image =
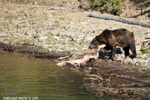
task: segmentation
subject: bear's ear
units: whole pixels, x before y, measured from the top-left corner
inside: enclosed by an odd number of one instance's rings
[[[97,42],[99,40],[99,36],[97,36],[95,38]]]
[[[109,29],[105,29],[103,32],[105,33],[106,32],[111,31]]]
[[[96,42],[98,38],[98,37],[97,35],[95,38]]]
[[[134,38],[134,33],[132,32],[131,33],[131,34]]]

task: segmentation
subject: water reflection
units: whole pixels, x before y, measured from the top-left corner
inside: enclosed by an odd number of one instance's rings
[[[96,100],[96,97],[86,92],[81,88],[82,84],[82,74],[76,73],[78,72],[71,71],[68,69],[62,70],[60,67],[56,66],[55,62],[51,61],[52,60],[40,59],[36,59],[27,55],[21,55],[14,53],[9,54],[7,53],[0,53],[0,96],[3,97],[37,97],[41,100]]]

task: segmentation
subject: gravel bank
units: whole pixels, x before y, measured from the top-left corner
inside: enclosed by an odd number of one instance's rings
[[[74,52],[79,51],[87,49],[90,42],[95,36],[96,35],[100,34],[103,30],[108,29],[112,29],[125,28],[134,33],[136,44],[137,54],[138,54],[136,59],[132,60],[129,58],[124,60],[124,56],[123,54],[119,54],[116,56],[116,60],[121,61],[124,63],[133,63],[137,65],[141,65],[143,69],[144,68],[149,68],[150,66],[150,47],[149,43],[150,39],[144,39],[146,38],[150,38],[150,28],[147,28],[135,25],[131,25],[113,21],[109,20],[98,19],[87,17],[90,12],[86,11],[80,11],[76,12],[57,10],[52,10],[48,8],[35,8],[31,6],[27,5],[10,4],[6,4],[0,3],[0,42],[8,44],[15,45],[13,46],[22,45],[35,46],[40,47],[41,52],[56,52],[54,53],[68,51],[71,53],[76,53]],[[95,12],[93,13],[97,13],[99,12]]]

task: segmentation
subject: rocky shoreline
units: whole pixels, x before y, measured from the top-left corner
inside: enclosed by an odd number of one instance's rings
[[[36,7],[36,8],[28,5],[10,4],[6,4],[0,3],[1,7],[0,8],[1,15],[0,16],[0,42],[9,45],[11,45],[15,47],[19,45],[23,46],[38,47],[40,52],[51,52],[56,54],[62,52],[68,52],[71,54],[75,53],[75,52],[84,50],[88,48],[90,42],[96,35],[100,34],[103,30],[108,29],[113,29],[124,28],[134,33],[136,44],[137,54],[138,54],[136,59],[132,60],[130,58],[124,60],[124,58],[123,54],[119,54],[116,56],[116,60],[119,61],[126,63],[131,63],[136,64],[143,67],[144,68],[149,68],[150,58],[149,47],[150,49],[149,41],[150,33],[150,29],[148,28],[143,27],[135,25],[131,25],[113,21],[109,20],[98,19],[87,17],[90,12],[86,11],[80,11],[76,12],[59,10],[54,10],[47,8],[41,8]]]

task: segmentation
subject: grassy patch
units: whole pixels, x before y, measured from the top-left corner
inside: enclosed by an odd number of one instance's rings
[[[141,48],[140,50],[142,54],[146,54],[150,53],[149,49],[147,49]]]
[[[9,15],[5,16],[5,19],[14,19],[18,18],[16,15],[12,14],[7,14]]]
[[[62,35],[61,36],[62,39],[67,39],[68,37],[68,36],[64,34]]]
[[[141,59],[142,59],[142,56],[139,56],[136,58]]]
[[[94,8],[100,8],[102,5],[103,4],[97,1],[99,0],[93,0],[93,3],[91,7]]]
[[[42,53],[48,52],[50,50],[47,48],[42,48],[44,49],[40,49],[39,52]]]
[[[97,9],[98,8],[103,11],[106,12],[111,13],[115,15],[119,15],[121,12],[122,4],[122,0],[93,0],[93,3],[91,7],[93,9]]]
[[[34,13],[30,13],[29,15],[31,19],[32,18],[33,20],[33,18],[37,18],[37,17]]]
[[[57,27],[61,26],[59,25],[61,24],[57,21],[56,20],[54,26]]]
[[[60,17],[59,19],[63,21],[65,20],[65,17]]]
[[[36,43],[36,41],[34,39],[30,38],[19,38],[19,39],[15,41],[15,42],[16,45],[20,44],[28,46],[30,46]]]
[[[140,68],[139,68],[136,70],[140,73],[142,73],[142,69]]]
[[[12,45],[14,43],[15,39],[15,37],[13,36],[11,36],[8,41],[9,42],[7,43]]]
[[[50,35],[49,35],[46,41],[47,44],[55,45],[56,44],[59,42],[54,36]]]

